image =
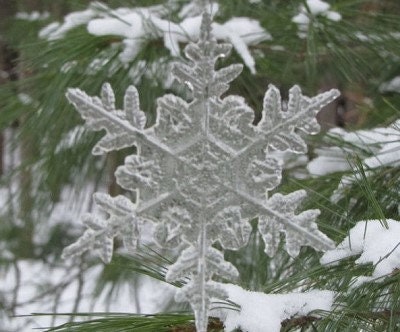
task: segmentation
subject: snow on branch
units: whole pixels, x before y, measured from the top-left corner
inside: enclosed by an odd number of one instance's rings
[[[318,16],[323,17],[331,21],[336,22],[340,21],[342,18],[341,14],[337,12],[330,9],[331,5],[325,1],[319,0],[306,0],[303,5],[301,5],[299,9],[299,13],[292,18],[292,22],[298,24],[298,36],[301,38],[307,38],[309,27],[311,24],[315,27],[321,27],[321,22],[316,19]]]
[[[317,290],[301,293],[275,294],[268,294],[257,292],[247,291],[236,285],[230,284],[226,284],[222,287],[227,291],[230,300],[239,306],[239,310],[223,309],[217,310],[216,314],[224,323],[225,331],[232,331],[238,328],[242,331],[251,332],[277,332],[281,331],[282,324],[288,325],[293,322],[294,318],[299,316],[303,317],[316,310],[330,311],[334,298],[334,292],[323,290]]]
[[[65,16],[63,23],[53,23],[43,29],[40,33],[40,37],[50,40],[65,38],[67,32],[81,25],[86,25],[89,33],[95,36],[117,36],[122,38],[123,50],[119,56],[121,62],[128,63],[134,60],[140,52],[146,41],[154,39],[163,39],[165,48],[169,50],[171,55],[175,57],[180,56],[180,43],[189,43],[199,39],[201,20],[200,8],[197,0],[187,5],[182,7],[180,14],[181,22],[177,23],[168,19],[172,9],[162,5],[156,6],[129,8],[123,7],[112,10],[104,4],[97,2],[92,3],[86,10],[71,13]],[[254,59],[248,47],[273,38],[256,20],[245,17],[234,17],[222,24],[214,22],[212,24],[214,37],[220,40],[229,41],[243,60],[245,64],[253,74],[256,72]],[[212,7],[214,15],[218,11],[218,7],[215,3]]]
[[[392,219],[386,219],[387,224],[387,228],[383,226],[381,220],[373,220],[359,221],[349,232],[349,234],[335,249],[327,251],[322,257],[320,262],[324,265],[331,265],[336,264],[343,259],[354,256],[361,256],[354,262],[357,264],[363,264],[372,263],[374,268],[371,276],[359,276],[354,279],[354,285],[359,285],[366,282],[383,280],[382,277],[389,275],[400,268],[400,222]]]
[[[332,128],[324,140],[332,146],[321,147],[315,150],[317,157],[310,161],[306,168],[312,176],[321,176],[335,172],[352,171],[353,174],[344,175],[341,180],[338,187],[331,196],[331,200],[336,203],[344,197],[346,191],[359,180],[361,179],[360,171],[355,169],[349,161],[354,156],[355,150],[361,159],[361,163],[367,177],[371,176],[377,170],[382,167],[395,168],[400,166],[400,120],[397,120],[386,127],[380,127],[366,130],[366,129],[349,132],[341,128]],[[341,142],[340,147],[336,146],[338,141]]]

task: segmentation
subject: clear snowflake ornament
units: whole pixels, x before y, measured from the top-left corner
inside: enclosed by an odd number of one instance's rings
[[[334,243],[318,229],[315,221],[320,211],[310,210],[296,214],[296,209],[307,193],[300,190],[287,195],[275,194],[268,198],[268,192],[279,185],[282,171],[280,162],[269,154],[276,150],[289,150],[303,154],[307,148],[299,132],[314,134],[320,129],[315,118],[318,111],[339,95],[338,90],[331,90],[312,98],[303,96],[299,87],[295,86],[290,90],[287,109],[283,112],[281,96],[278,89],[271,84],[265,95],[261,121],[253,126],[254,112],[240,96],[221,97],[229,88],[229,83],[241,73],[243,65],[235,64],[218,70],[214,68],[218,59],[229,55],[232,45],[218,42],[212,36],[210,14],[204,12],[199,42],[186,45],[185,53],[190,62],[176,64],[173,71],[175,78],[191,90],[193,98],[190,102],[171,94],[158,98],[156,123],[147,129],[145,113],[140,110],[138,92],[132,85],[127,89],[124,100],[124,110],[116,110],[114,94],[108,83],[103,86],[101,97],[91,97],[78,89],[68,89],[67,97],[85,120],[90,130],[105,130],[106,134],[92,150],[95,155],[135,145],[137,153],[127,157],[123,166],[119,166],[115,174],[119,185],[126,190],[137,193],[135,204],[123,196],[111,197],[105,194],[95,194],[94,198],[103,215],[89,214],[84,219],[87,229],[77,242],[64,249],[64,258],[79,255],[88,250],[98,250],[103,261],[110,262],[114,236],[121,236],[127,249],[133,251],[140,236],[140,228],[144,221],[154,223],[154,241],[164,248],[183,248],[175,263],[170,266],[165,279],[171,282],[189,278],[185,285],[177,291],[176,300],[189,302],[194,312],[197,332],[206,332],[211,299],[226,299],[227,295],[217,280],[235,281],[239,274],[235,266],[225,260],[223,252],[217,248],[236,250],[247,244],[251,230],[249,220],[258,216],[258,229],[265,243],[265,250],[268,255],[274,255],[282,232],[286,234],[286,251],[295,257],[304,244],[319,250],[332,249]]]

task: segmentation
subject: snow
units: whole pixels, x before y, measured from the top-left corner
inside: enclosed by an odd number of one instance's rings
[[[334,146],[315,149],[317,157],[310,161],[307,166],[307,170],[311,176],[322,176],[336,172],[353,171],[352,165],[348,162],[348,158],[355,153],[353,152],[358,150],[358,155],[362,160],[362,164],[367,177],[371,176],[378,167],[390,167],[392,168],[400,166],[400,119],[386,127],[380,127],[369,130],[361,130],[350,132],[340,128],[331,129],[328,133],[327,138],[332,140],[333,144],[343,141],[340,147]],[[345,190],[361,178],[360,174],[352,172],[353,174],[343,176],[337,188],[333,193],[330,200],[336,204],[344,195]]]
[[[320,176],[329,174],[340,171],[347,171],[353,169],[347,160],[348,156],[355,151],[364,151],[361,152],[368,155],[364,157],[363,164],[366,169],[372,169],[383,166],[396,167],[400,165],[400,120],[398,120],[387,127],[380,127],[369,130],[360,130],[352,132],[348,132],[341,128],[334,128],[329,131],[327,137],[333,141],[342,141],[346,143],[341,147],[336,146],[321,148],[315,150],[317,157],[311,161],[307,166],[309,173],[314,176]]]
[[[58,22],[53,22],[43,28],[39,31],[39,37],[41,38],[45,38],[50,40],[53,39],[52,35],[56,33],[57,29],[60,27],[60,23]]]
[[[337,12],[333,11],[329,11],[325,13],[325,15],[329,20],[337,22],[341,20],[342,18],[342,16]]]
[[[26,260],[20,260],[14,264],[12,269],[1,271],[0,276],[3,281],[0,285],[0,292],[5,295],[6,300],[5,307],[12,305],[11,300],[19,304],[13,314],[17,315],[28,314],[39,311],[44,312],[52,312],[54,303],[52,299],[54,295],[52,288],[64,281],[65,283],[65,278],[76,273],[77,268],[70,268],[68,272],[63,269],[52,267],[48,264],[41,262],[37,262]],[[23,328],[27,320],[30,321],[29,327],[40,327],[40,323],[34,318],[13,318],[9,317],[0,328],[14,329],[22,332]],[[65,285],[67,292],[71,294],[71,289]],[[71,307],[67,306],[66,311],[71,310]],[[43,288],[40,289],[41,284]]]
[[[300,25],[307,25],[310,21],[310,20],[307,14],[303,12],[301,12],[292,18],[292,22],[293,22]]]
[[[227,30],[232,32],[232,33],[240,31],[239,36],[242,38],[246,45],[254,45],[259,43],[265,40],[272,40],[272,36],[263,28],[257,20],[252,19],[245,17],[233,17],[225,23],[223,25]],[[221,35],[220,38],[223,39],[224,35]]]
[[[74,12],[69,14],[64,17],[64,23],[62,24],[57,23],[57,25],[53,23],[43,29],[39,33],[40,38],[46,38],[49,40],[54,40],[63,38],[66,34],[68,32],[74,28],[84,24],[90,21],[96,15],[96,11],[90,8],[83,11]]]
[[[34,12],[20,12],[16,13],[15,17],[18,19],[22,20],[33,21],[46,20],[48,17],[49,19],[50,14],[49,12],[45,12],[41,13],[37,11],[32,11]]]
[[[120,56],[121,61],[126,63],[132,61],[140,50],[141,45],[146,38],[156,38],[163,37],[164,41],[164,46],[170,51],[171,55],[176,57],[180,55],[180,48],[179,43],[186,43],[198,39],[200,30],[201,16],[190,17],[186,18],[179,24],[153,16],[144,17],[143,14],[131,13],[120,18],[122,19],[109,18],[95,19],[88,23],[88,32],[94,35],[100,36],[105,35],[116,35],[125,38],[124,43],[125,49]],[[265,40],[272,40],[271,35],[264,30],[260,25],[258,21],[243,17],[235,17],[223,24],[213,23],[212,27],[214,35],[217,39],[230,41],[245,63],[252,73],[255,73],[255,62],[248,48],[248,45],[253,45]],[[131,24],[128,30],[126,23]],[[152,26],[150,32],[148,26]]]
[[[240,306],[240,311],[229,309],[219,309],[217,315],[224,323],[226,331],[231,331],[238,327],[245,332],[279,332],[281,329],[281,322],[296,316],[304,316],[315,310],[322,310],[327,311],[331,310],[332,305],[334,298],[334,292],[325,290],[314,290],[302,293],[274,294],[267,294],[259,292],[248,291],[236,285],[230,284],[224,284],[223,287],[229,296],[229,300]]]
[[[342,18],[341,14],[335,11],[329,10],[331,5],[324,1],[318,0],[306,0],[306,5],[301,5],[299,9],[299,13],[292,18],[292,22],[298,24],[298,36],[301,38],[307,38],[309,25],[312,21],[315,27],[319,27],[322,25],[318,22],[314,22],[313,18],[320,16],[324,17],[331,21],[336,22],[340,21]]]
[[[350,166],[346,158],[347,157],[346,152],[342,149],[338,147],[332,147],[328,149],[315,149],[314,152],[319,156],[307,164],[307,169],[311,175],[315,176],[321,176],[332,173],[346,171],[350,169]]]
[[[354,35],[356,38],[363,42],[366,42],[370,40],[370,39],[365,33],[361,32],[356,32]]]
[[[360,257],[354,262],[357,264],[363,264],[372,263],[374,268],[372,276],[355,277],[354,281],[354,285],[359,285],[365,282],[372,281],[378,281],[380,278],[392,273],[396,269],[400,269],[400,222],[392,219],[386,219],[389,228],[385,228],[381,220],[372,220],[360,221],[350,230],[349,234],[335,249],[327,251],[321,258],[321,264],[325,265],[336,264],[340,260],[350,257],[360,255]]]
[[[323,14],[329,10],[330,6],[329,4],[323,1],[319,0],[307,0],[306,2],[310,13],[314,15]]]
[[[110,35],[118,35],[127,38],[137,38],[142,35],[144,30],[142,16],[137,12],[133,12],[128,14],[121,17],[121,19],[117,18],[103,18],[93,19],[88,22],[87,29],[89,33],[97,36]]]
[[[400,38],[400,32],[398,31],[394,32],[390,32],[389,35],[393,38],[399,40]]]
[[[66,16],[63,24],[53,23],[41,30],[39,37],[51,40],[63,38],[68,31],[80,25],[87,25],[88,33],[97,36],[103,36],[110,35],[122,37],[123,49],[119,56],[120,61],[125,64],[134,60],[140,51],[144,42],[148,40],[162,38],[165,46],[175,58],[181,55],[179,43],[187,43],[198,39],[201,20],[201,16],[193,3],[183,7],[180,16],[182,20],[179,24],[164,18],[165,12],[160,10],[159,6],[140,8],[119,8],[113,11],[104,5],[99,10],[99,5],[93,5],[86,10],[72,13]],[[230,41],[235,49],[242,58],[245,64],[253,74],[256,72],[254,59],[248,47],[266,40],[271,40],[272,36],[262,27],[258,21],[244,17],[234,17],[222,24],[214,22],[212,26],[215,37],[220,40]],[[217,12],[218,6],[213,4],[212,9],[213,13]],[[191,13],[198,13],[194,16],[189,16]]]
[[[284,51],[287,49],[284,46],[280,45],[272,45],[270,48],[271,50],[276,51]],[[263,54],[260,55],[263,56]]]
[[[8,307],[14,299],[18,305],[13,315],[0,320],[0,331],[9,331],[28,332],[35,328],[44,328],[54,324],[59,325],[69,320],[69,316],[52,316],[53,313],[68,313],[73,311],[78,291],[78,280],[77,276],[80,272],[78,267],[70,266],[66,264],[52,265],[47,262],[28,260],[19,260],[13,268],[0,271],[1,280],[0,289],[1,294],[5,296],[4,306]],[[98,279],[102,271],[102,265],[97,265],[85,271],[83,275],[84,285],[81,300],[78,308],[78,312],[106,312],[139,313],[153,314],[157,312],[164,306],[166,301],[172,297],[175,287],[150,278],[145,276],[140,276],[136,287],[127,282],[119,283],[112,298],[107,298],[113,288],[110,283],[106,285],[97,299],[92,296],[97,292],[94,280]],[[43,313],[43,316],[28,316],[33,313]],[[17,277],[16,273],[17,268],[20,273]],[[133,299],[139,299],[138,303]]]
[[[398,167],[400,164],[400,141],[396,141],[387,143],[378,151],[376,155],[365,159],[364,163],[366,167],[371,169],[380,167],[385,166]]]
[[[393,92],[400,93],[400,76],[397,76],[387,82],[382,83],[379,88],[380,92]]]
[[[352,171],[352,165],[348,162],[348,158],[358,150],[358,155],[362,160],[362,164],[367,177],[371,176],[378,167],[390,167],[392,168],[400,166],[400,119],[388,126],[376,128],[369,130],[360,130],[352,132],[348,132],[340,128],[335,128],[330,130],[327,137],[333,139],[332,142],[343,141],[341,148],[336,146],[321,148],[315,150],[317,157],[308,163],[307,169],[311,176],[321,176],[337,172]],[[337,203],[344,195],[345,190],[356,181],[361,179],[360,174],[352,172],[353,174],[343,176],[337,188],[330,198],[332,202]]]
[[[32,97],[28,94],[24,93],[18,93],[18,95],[17,96],[19,101],[24,105],[30,105],[34,103],[34,101]]]

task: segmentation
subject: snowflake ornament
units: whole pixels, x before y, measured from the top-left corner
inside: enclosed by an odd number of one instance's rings
[[[88,96],[79,89],[69,89],[67,97],[86,121],[90,130],[105,130],[106,134],[92,150],[95,155],[135,145],[137,153],[127,157],[123,166],[119,166],[115,174],[120,187],[136,193],[136,204],[120,196],[112,198],[104,194],[96,194],[95,201],[109,218],[103,219],[91,214],[85,218],[88,229],[80,239],[64,251],[66,257],[79,254],[86,250],[99,249],[103,260],[110,261],[113,237],[121,234],[128,249],[134,249],[139,236],[141,223],[150,221],[154,223],[154,240],[161,246],[167,248],[182,248],[182,252],[166,274],[166,281],[190,280],[176,293],[176,301],[188,301],[194,311],[197,332],[206,332],[211,298],[226,299],[228,294],[217,280],[235,280],[239,274],[237,269],[224,259],[224,253],[213,245],[219,243],[218,248],[236,250],[247,244],[251,230],[249,219],[259,217],[259,231],[266,244],[266,254],[273,255],[282,232],[286,233],[286,249],[290,255],[297,256],[301,245],[308,245],[318,250],[333,249],[333,242],[316,228],[317,209],[294,214],[305,194],[302,190],[287,195],[275,194],[268,198],[267,193],[281,182],[281,164],[269,154],[277,150],[289,150],[299,153],[306,152],[306,145],[300,135],[301,131],[310,134],[316,133],[319,128],[315,116],[320,109],[338,96],[338,90],[332,90],[311,98],[303,96],[299,87],[295,86],[290,90],[287,110],[283,111],[279,89],[270,85],[265,96],[261,122],[253,126],[254,112],[240,96],[220,97],[229,89],[229,83],[241,73],[242,65],[236,64],[217,70],[215,66],[217,59],[227,57],[231,49],[230,44],[216,42],[211,33],[211,17],[206,11],[203,15],[199,42],[186,45],[185,53],[190,62],[176,64],[172,74],[192,91],[193,99],[189,102],[169,93],[158,99],[157,118],[153,126],[145,128],[146,118],[140,108],[137,90],[130,86],[125,95],[123,111],[115,109],[113,92],[107,83],[103,87],[101,98]]]

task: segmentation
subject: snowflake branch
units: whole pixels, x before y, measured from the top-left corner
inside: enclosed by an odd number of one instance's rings
[[[281,214],[268,207],[261,201],[251,196],[244,192],[231,187],[223,183],[219,183],[232,193],[239,197],[246,202],[251,205],[257,208],[260,214],[264,213],[268,215],[272,215],[276,217],[280,222],[292,230],[302,235],[306,239],[315,244],[314,247],[320,250],[329,250],[335,248],[335,243],[331,240],[322,239],[299,226],[294,223],[290,220]]]
[[[151,148],[154,148],[163,152],[174,158],[179,160],[173,152],[169,148],[149,134],[145,130],[141,130],[131,125],[128,121],[120,119],[102,107],[89,100],[88,96],[83,92],[80,89],[70,88],[67,93],[67,97],[75,106],[77,110],[81,110],[79,105],[84,105],[90,108],[95,111],[104,118],[111,123],[119,127],[121,131],[133,136],[137,140],[141,143]],[[83,115],[81,116],[84,118],[86,117]]]
[[[270,128],[266,130],[262,130],[262,121],[266,118],[264,117],[257,126],[259,129],[259,137],[250,144],[241,150],[237,152],[236,157],[239,157],[247,154],[254,149],[257,149],[262,146],[277,134],[282,134],[282,131],[293,131],[289,128],[296,126],[296,124],[306,116],[309,117],[315,117],[318,111],[338,97],[341,93],[334,88],[311,99],[302,96],[300,97],[310,104],[305,107],[299,103],[297,111],[291,112],[290,118],[286,118],[282,121],[279,121]],[[269,91],[277,90],[274,86],[270,85],[269,90],[266,94],[266,98]],[[279,112],[285,114],[286,112],[280,111],[280,105],[281,101],[279,95]],[[264,110],[265,112],[265,105]]]

